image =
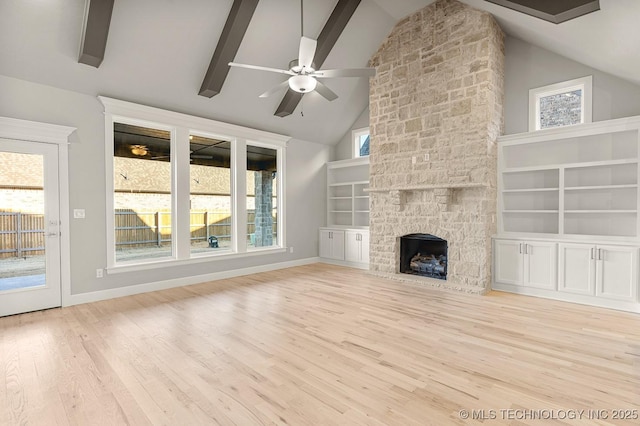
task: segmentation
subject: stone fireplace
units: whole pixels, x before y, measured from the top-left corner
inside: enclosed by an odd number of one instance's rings
[[[375,273],[399,279],[415,280],[430,286],[481,294],[489,288],[491,273],[491,237],[496,231],[496,139],[502,128],[503,75],[504,59],[503,33],[490,14],[476,10],[455,0],[439,0],[399,22],[369,62],[378,69],[370,85],[370,270]],[[401,237],[426,231],[447,243],[447,279],[401,274]]]

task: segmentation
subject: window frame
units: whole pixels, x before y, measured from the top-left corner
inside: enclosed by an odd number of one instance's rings
[[[360,158],[367,157],[369,156],[359,156],[359,140],[361,136],[366,135],[370,135],[370,127],[364,127],[362,128],[352,130],[351,134],[352,134],[351,140],[352,150],[352,158]]]
[[[584,77],[557,83],[529,90],[529,132],[543,130],[554,129],[560,127],[566,127],[571,125],[560,126],[544,129],[540,129],[540,99],[546,97],[573,91],[578,90],[582,90],[581,103],[581,122],[572,125],[588,123],[592,123],[592,75]]]
[[[281,214],[285,209],[285,201],[283,188],[285,164],[285,154],[284,147],[276,147],[271,144],[264,143],[258,140],[246,140],[244,147],[245,157],[244,161],[245,169],[245,180],[246,178],[246,151],[248,146],[253,146],[272,149],[276,150],[276,163],[278,183],[276,193],[277,203],[276,207],[277,215],[277,222],[276,226],[277,232],[277,244],[267,247],[247,247],[247,252],[255,252],[266,251],[274,248],[287,247],[283,243],[285,240],[284,214],[281,221]],[[245,218],[247,217],[246,206],[246,194],[245,197],[245,210],[243,213]],[[245,182],[245,191],[246,189],[246,180]],[[245,234],[247,228],[245,225]]]
[[[106,211],[107,273],[117,273],[180,265],[262,254],[271,254],[286,251],[285,202],[286,174],[285,165],[286,147],[291,137],[161,109],[105,97],[97,96],[105,111],[105,141]],[[114,122],[154,128],[169,131],[171,135],[172,209],[172,256],[168,257],[116,262],[115,255],[114,180]],[[224,138],[231,142],[231,177],[232,247],[231,251],[204,253],[190,253],[190,165],[189,138],[191,134]],[[238,238],[246,232],[246,150],[247,144],[269,148],[277,150],[278,184],[277,216],[278,244],[270,247],[247,250],[246,238]]]

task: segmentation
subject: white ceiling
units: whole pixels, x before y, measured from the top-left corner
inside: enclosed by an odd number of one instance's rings
[[[336,144],[368,104],[368,82],[364,79],[332,79],[325,82],[340,97],[330,103],[315,93],[307,94],[292,116],[281,118],[272,115],[283,96],[260,99],[259,94],[284,80],[285,76],[243,69],[231,69],[220,94],[210,99],[197,95],[233,0],[140,0],[115,2],[105,57],[98,69],[77,62],[85,0],[1,0],[0,8],[0,74],[88,94],[107,96],[284,134],[300,139],[327,144]],[[598,69],[640,84],[640,24],[640,0],[600,0],[602,10],[557,26],[481,0],[463,0],[463,2],[494,14],[506,33]],[[290,60],[296,57],[300,33],[299,0],[261,0],[234,61],[286,69]],[[398,20],[434,0],[363,0],[323,65],[324,69],[366,66],[368,60]],[[305,0],[305,36],[316,38],[338,0]]]

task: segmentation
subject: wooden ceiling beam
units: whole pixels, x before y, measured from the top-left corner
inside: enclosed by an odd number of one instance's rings
[[[318,70],[326,59],[358,6],[361,0],[339,0],[317,39],[317,47],[313,63]],[[302,98],[302,94],[289,89],[284,96],[274,115],[281,117],[285,117],[292,114]]]
[[[228,16],[200,90],[199,95],[211,98],[220,92],[229,71],[228,63],[233,61],[257,6],[259,0],[234,0],[231,10]]]
[[[114,2],[114,0],[87,0],[84,19],[80,52],[78,62],[83,63],[98,68],[103,61],[104,57],[110,24]]]

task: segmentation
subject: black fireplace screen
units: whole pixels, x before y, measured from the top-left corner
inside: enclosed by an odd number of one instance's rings
[[[400,272],[409,274],[418,275],[446,280],[447,270],[447,241],[429,234],[410,234],[401,237],[400,244]]]

